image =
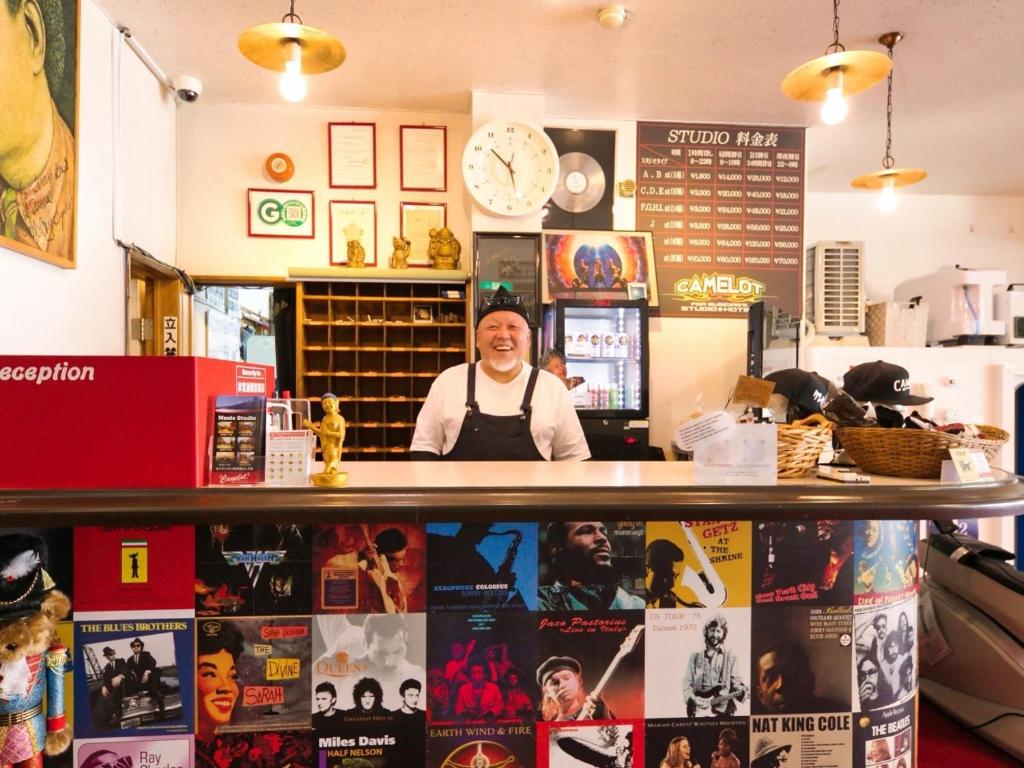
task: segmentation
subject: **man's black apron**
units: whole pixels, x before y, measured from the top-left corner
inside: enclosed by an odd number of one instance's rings
[[[538,450],[530,429],[532,413],[531,402],[539,372],[538,368],[532,369],[525,392],[519,415],[501,416],[481,413],[475,398],[476,363],[468,365],[466,413],[461,429],[452,450],[441,457],[446,460],[546,460]]]

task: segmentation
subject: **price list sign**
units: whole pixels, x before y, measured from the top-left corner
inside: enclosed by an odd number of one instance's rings
[[[801,128],[679,123],[639,122],[637,140],[637,229],[653,232],[661,316],[714,317],[731,316],[744,317],[750,304],[764,299],[796,314],[801,306],[803,243],[805,129]]]

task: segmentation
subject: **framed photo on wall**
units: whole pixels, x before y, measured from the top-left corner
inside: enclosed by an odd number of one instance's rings
[[[24,34],[25,46],[14,46],[9,56],[5,50],[3,111],[9,116],[4,122],[4,153],[5,167],[33,169],[21,174],[17,188],[0,175],[0,245],[63,268],[72,269],[76,266],[78,147],[78,76],[79,0],[53,0],[44,7],[56,12],[42,14],[37,4],[15,3],[16,12],[7,7],[0,12],[9,15],[3,23]],[[41,168],[34,158],[37,145],[51,148]],[[30,80],[41,87],[18,87]]]
[[[647,297],[649,306],[658,307],[658,295],[654,256],[653,238],[651,232],[629,231],[614,231],[555,230],[543,232],[542,284],[544,304],[559,298],[571,298],[597,300],[631,298],[639,293],[634,284],[641,283],[648,285]]]
[[[428,256],[428,250],[430,238],[429,233],[431,229],[437,229],[446,226],[446,218],[447,208],[445,203],[430,203],[400,202],[400,236],[410,239],[411,246],[408,262],[409,266],[432,266]]]
[[[329,201],[330,233],[330,265],[347,265],[349,261],[348,244],[354,240],[358,241],[365,253],[364,266],[376,266],[377,260],[376,252],[377,240],[376,203],[371,201]]]
[[[315,221],[314,192],[310,190],[297,190],[263,189],[249,188],[248,193],[248,212],[247,217],[249,237],[292,238],[315,238]]]
[[[442,192],[447,190],[446,155],[446,126],[408,126],[402,125],[400,129],[400,186],[402,191],[438,191]]]
[[[499,233],[481,232],[474,234],[473,243],[475,294],[477,304],[491,296],[503,285],[510,293],[520,296],[530,319],[531,325],[538,326],[540,321],[539,282],[541,246],[541,233]]]
[[[333,188],[348,188],[371,189],[376,188],[375,142],[376,127],[374,123],[329,123],[329,186]]]

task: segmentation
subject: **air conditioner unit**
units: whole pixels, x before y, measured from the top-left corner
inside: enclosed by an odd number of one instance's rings
[[[865,303],[863,270],[864,242],[844,241],[820,241],[808,247],[806,254],[805,297],[805,317],[814,327],[816,333],[825,336],[850,336],[863,334],[865,330]]]

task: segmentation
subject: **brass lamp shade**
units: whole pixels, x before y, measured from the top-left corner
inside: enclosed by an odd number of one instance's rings
[[[843,95],[849,95],[858,93],[874,85],[887,76],[892,66],[888,57],[880,52],[857,50],[855,51],[841,51],[816,58],[798,67],[788,74],[781,84],[782,92],[788,98],[804,101],[825,101],[830,84],[829,74],[838,68],[843,74]]]
[[[865,174],[856,178],[851,181],[851,186],[856,188],[872,190],[881,189],[886,186],[900,187],[918,183],[927,177],[927,172],[920,169],[892,168]]]
[[[335,69],[345,61],[346,53],[340,41],[324,31],[302,24],[275,22],[252,27],[241,34],[238,41],[238,48],[244,56],[254,63],[274,71],[285,72],[285,64],[289,59],[288,43],[294,41],[299,43],[301,50],[301,71],[306,74],[317,74]]]

